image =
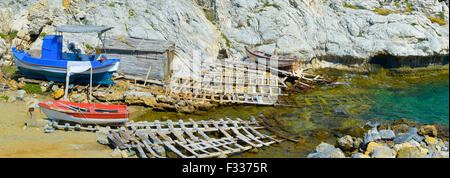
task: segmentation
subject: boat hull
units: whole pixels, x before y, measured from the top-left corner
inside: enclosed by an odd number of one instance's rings
[[[66,82],[67,69],[65,67],[57,66],[43,65],[38,63],[43,63],[42,61],[48,62],[47,61],[39,59],[29,57],[28,55],[26,60],[25,58],[25,54],[20,54],[13,50],[14,57],[14,61],[19,70],[25,77],[35,79],[46,80],[58,82]],[[101,66],[93,67],[92,74],[92,82],[95,84],[115,84],[111,79],[112,75],[117,71],[119,64],[118,60],[117,62],[112,62]],[[70,82],[81,83],[90,83],[90,70],[83,72],[74,74],[70,76]],[[67,61],[54,61],[60,63],[67,64]],[[89,62],[94,63],[94,60]]]
[[[127,114],[107,115],[93,114],[81,113],[75,113],[58,111],[51,108],[46,107],[42,105],[40,105],[41,110],[46,114],[49,119],[54,120],[60,120],[78,123],[83,124],[116,124],[123,123],[128,121],[128,116]]]

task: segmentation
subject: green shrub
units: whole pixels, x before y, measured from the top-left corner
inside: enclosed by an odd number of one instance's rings
[[[44,38],[46,36],[46,32],[42,32],[39,36],[40,38]]]
[[[348,4],[344,4],[344,7],[355,9],[359,9],[360,8],[353,6],[355,5]]]
[[[280,6],[274,3],[270,3],[267,1],[265,1],[264,6],[265,7],[275,7],[273,8],[279,9],[280,7]]]
[[[27,93],[34,94],[42,94],[42,91],[39,84],[28,84],[28,83],[24,86],[23,91],[24,89]]]
[[[388,15],[392,12],[390,10],[386,9],[384,9],[376,8],[372,11],[378,13],[380,15]]]
[[[431,22],[440,24],[442,27],[442,25],[446,25],[448,23],[446,22],[442,19],[434,17],[429,17],[429,19]]]
[[[230,41],[223,33],[221,34],[223,39],[225,39],[226,43],[226,45],[229,49],[231,47],[230,42]]]
[[[204,9],[205,16],[208,20],[214,24],[215,24],[216,16],[215,12],[211,10]]]
[[[113,3],[111,3],[107,6],[111,7],[115,7],[115,4]]]
[[[85,45],[87,49],[92,50],[95,48],[91,46],[92,45],[87,44]]]
[[[5,96],[0,96],[0,99],[6,100],[6,102],[9,98],[10,97],[3,95]]]

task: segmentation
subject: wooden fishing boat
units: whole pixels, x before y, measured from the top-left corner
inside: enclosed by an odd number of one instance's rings
[[[266,64],[276,68],[288,68],[292,66],[292,64],[296,62],[298,60],[295,58],[291,58],[277,55],[276,50],[274,55],[269,54],[259,51],[251,50],[249,47],[245,46],[246,51],[251,55],[250,57],[254,62],[259,63]],[[274,64],[270,62],[272,60],[276,60],[277,62],[278,63]],[[272,66],[275,65],[277,66]]]
[[[62,52],[63,35],[48,35],[43,38],[42,48],[40,57],[33,56],[29,53],[24,51],[18,51],[16,47],[11,48],[14,57],[14,61],[19,70],[24,76],[28,78],[46,80],[58,82],[66,82],[66,77],[68,72],[69,64],[75,62],[79,65],[88,66],[92,69],[89,71],[84,71],[73,74],[69,82],[75,82],[84,83],[91,82],[97,84],[113,84],[115,83],[111,80],[112,74],[118,70],[120,59],[108,59],[106,56],[98,54],[93,55],[85,54],[81,54],[80,49],[75,49],[75,45],[73,43],[69,43],[68,47],[71,52]],[[80,26],[63,26],[56,29],[57,32],[83,33],[94,32],[102,33],[112,28],[106,27]]]
[[[54,101],[46,101],[39,103],[41,110],[47,115],[49,119],[56,120],[61,120],[83,124],[117,124],[127,122],[129,117],[129,111],[127,105],[108,105],[88,103],[77,103],[62,101],[52,100]]]

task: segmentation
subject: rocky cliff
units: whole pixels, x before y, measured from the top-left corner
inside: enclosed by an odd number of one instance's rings
[[[244,46],[251,46],[261,51],[272,53],[277,48],[278,53],[297,57],[316,66],[326,66],[342,68],[360,68],[369,63],[375,63],[390,67],[398,67],[405,63],[415,67],[421,67],[434,63],[448,65],[449,33],[449,15],[448,1],[430,0],[167,0],[163,1],[155,0],[5,0],[0,2],[0,28],[1,32],[0,45],[0,58],[11,59],[10,47],[20,45],[27,49],[39,49],[45,34],[54,34],[56,26],[69,24],[104,25],[114,27],[107,37],[126,35],[146,38],[163,39],[175,42],[177,59],[189,60],[194,50],[200,51],[203,57],[216,57],[220,48],[228,49],[229,55],[235,58],[247,57]],[[99,44],[101,39],[95,34],[82,35],[72,34],[65,34],[65,45],[70,41],[75,41],[79,48],[86,49]]]

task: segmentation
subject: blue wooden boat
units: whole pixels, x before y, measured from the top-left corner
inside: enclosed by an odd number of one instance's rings
[[[61,82],[66,82],[67,66],[68,61],[81,61],[90,63],[92,67],[92,83],[97,84],[115,84],[111,79],[113,73],[117,71],[121,59],[108,59],[104,56],[83,54],[79,54],[79,50],[73,50],[73,53],[68,52],[63,54],[62,49],[63,35],[46,35],[43,39],[41,54],[41,58],[32,57],[30,54],[23,51],[17,51],[15,47],[12,50],[16,66],[25,77],[29,78]],[[104,27],[99,28],[87,27],[83,28],[78,27],[64,26],[64,28],[57,28],[57,31],[62,32],[72,32],[76,33],[95,32],[103,32],[112,28]],[[78,73],[71,75],[69,82],[82,83],[90,83],[91,71],[89,70],[84,72]],[[101,60],[96,60],[99,56]]]

